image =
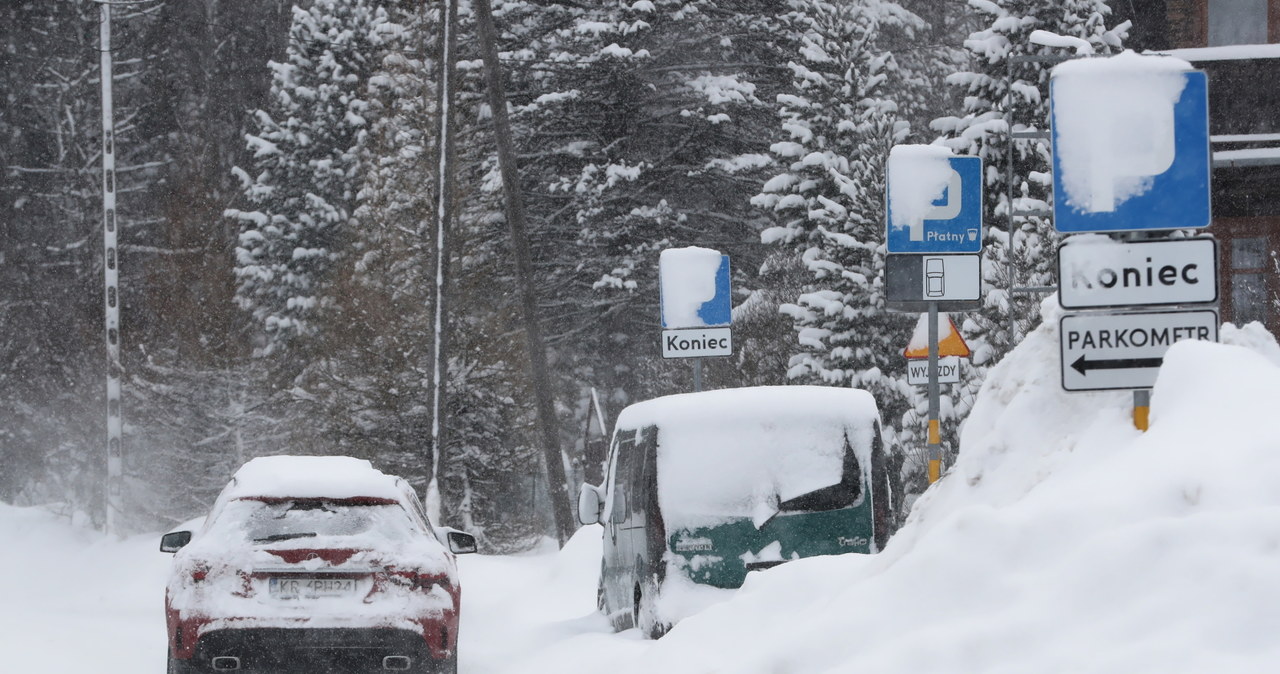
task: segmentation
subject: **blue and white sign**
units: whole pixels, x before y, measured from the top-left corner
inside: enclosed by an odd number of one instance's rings
[[[1129,53],[1108,58],[1073,61],[1055,68],[1050,85],[1054,195],[1054,225],[1063,233],[1202,228],[1210,225],[1210,152],[1206,74],[1174,59]]]
[[[901,156],[898,149],[918,147],[935,150],[934,146],[897,146],[891,155],[888,173],[887,223],[886,244],[888,253],[979,253],[982,248],[982,163],[979,157],[944,156],[946,162],[939,171],[929,164],[938,164],[937,156]]]
[[[714,250],[696,247],[662,250],[659,263],[662,326],[667,329],[703,328],[727,326],[731,323],[730,257]]]

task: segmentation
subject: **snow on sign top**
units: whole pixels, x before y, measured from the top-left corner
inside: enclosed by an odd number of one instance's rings
[[[672,329],[726,326],[731,323],[731,299],[729,289],[729,268],[728,257],[715,250],[697,247],[665,249],[660,253],[659,268],[662,324],[664,328]]]
[[[939,357],[955,356],[965,358],[972,356],[970,350],[949,314],[940,312],[937,317],[939,350]],[[921,314],[908,345],[904,350],[903,355],[909,359],[928,358],[929,345],[928,340],[928,314]]]
[[[1194,139],[1179,137],[1189,131],[1204,132],[1207,153],[1207,117],[1198,123],[1205,129],[1179,129],[1195,120],[1181,117],[1189,101],[1181,101],[1192,66],[1185,61],[1170,57],[1141,55],[1128,51],[1112,57],[1074,60],[1056,66],[1052,73],[1051,95],[1057,220],[1064,220],[1075,214],[1116,214],[1126,202],[1151,192],[1158,178],[1177,165],[1195,169],[1192,155],[1178,157],[1179,152],[1193,150]],[[1068,225],[1066,231],[1094,231],[1148,228],[1147,223],[1131,227],[1109,226],[1088,230]],[[1191,191],[1180,182],[1169,189],[1177,194]],[[1208,225],[1175,222],[1159,228]],[[1207,172],[1207,154],[1202,168]],[[1156,219],[1154,212],[1144,219]]]
[[[888,204],[891,228],[905,228],[917,225],[929,217],[934,209],[934,202],[940,199],[952,180],[953,173],[949,161],[953,155],[948,147],[930,145],[896,145],[891,149],[887,164]]]
[[[349,498],[364,497],[400,500],[406,494],[397,479],[374,468],[369,461],[341,456],[271,456],[252,459],[238,470],[221,500],[249,497]]]

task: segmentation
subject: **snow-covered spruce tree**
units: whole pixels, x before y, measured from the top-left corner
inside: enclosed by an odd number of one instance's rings
[[[351,216],[364,171],[358,149],[366,130],[366,86],[370,71],[375,12],[367,0],[316,0],[307,10],[295,7],[285,62],[270,64],[274,74],[269,107],[256,113],[257,132],[246,137],[254,152],[251,170],[238,169],[250,209],[226,211],[242,224],[236,255],[237,303],[250,313],[266,342],[257,350],[259,355],[278,355],[271,363],[287,378],[297,373],[317,356],[322,329],[338,304],[331,288],[334,272],[348,251]]]
[[[423,494],[432,474],[431,397],[435,316],[436,236],[440,116],[437,107],[441,5],[399,0],[377,9],[373,37],[375,67],[369,80],[369,133],[360,155],[367,169],[354,216],[351,272],[339,275],[345,301],[336,311],[347,338],[331,347],[332,357],[308,371],[301,384],[339,419],[357,418],[358,424],[335,423],[329,433],[345,452],[368,457],[408,479]],[[523,342],[504,337],[517,328],[510,320],[514,313],[505,227],[497,217],[501,201],[478,190],[492,147],[476,118],[480,73],[466,66],[474,56],[474,43],[459,39],[458,97],[453,109],[456,138],[454,202],[456,213],[450,234],[449,301],[446,308],[446,407],[440,419],[444,438],[440,470],[442,523],[477,532],[485,550],[526,549],[542,532],[527,500],[509,504],[508,494],[527,495],[530,482],[542,476],[523,405]],[[476,34],[468,12],[458,17],[460,37]]]
[[[27,504],[56,503],[68,513],[83,514],[102,524],[105,466],[104,393],[102,150],[99,46],[100,5],[93,3],[8,3],[0,8],[0,23],[7,27],[0,41],[0,203],[0,303],[5,319],[0,334],[0,466],[0,499]],[[159,178],[167,166],[160,142],[146,123],[158,107],[146,86],[160,55],[158,45],[147,39],[160,1],[152,0],[113,8],[115,183],[121,304],[123,308],[121,357],[126,374],[132,373],[147,338],[172,332],[150,301],[171,278],[159,268],[175,250],[166,247],[164,196],[172,186]],[[131,409],[136,400],[125,400],[125,474],[134,477],[137,456],[128,450],[138,431]],[[136,525],[127,512],[118,522],[122,530]],[[125,398],[135,394],[126,382]]]
[[[1087,40],[1099,55],[1120,50],[1128,22],[1109,29],[1105,22],[1111,11],[1106,0],[969,0],[969,4],[984,20],[984,26],[971,34],[964,44],[972,56],[973,70],[952,74],[947,82],[964,93],[961,113],[935,119],[932,127],[944,135],[943,142],[959,154],[982,157],[984,163],[986,236],[983,261],[986,309],[967,324],[964,335],[977,339],[983,355],[974,357],[975,365],[1000,359],[1038,320],[1038,300],[1017,302],[1008,291],[1013,286],[1041,286],[1053,283],[1052,261],[1057,239],[1049,218],[1036,216],[1013,218],[1011,235],[1011,211],[1047,211],[1051,205],[1048,142],[1030,138],[1013,140],[1013,179],[1012,202],[1006,173],[1010,139],[1009,132],[1048,131],[1048,81],[1054,62],[1009,62],[1012,55],[1072,56],[1070,50],[1032,44],[1030,36],[1036,29]],[[1012,278],[1008,259],[1012,250]]]
[[[1047,141],[1032,139],[1010,139],[1009,132],[1048,131],[1048,82],[1053,62],[1025,62],[1009,64],[1013,55],[1072,56],[1072,51],[1033,44],[1029,37],[1036,29],[1086,40],[1098,55],[1120,51],[1129,22],[1108,29],[1106,21],[1111,12],[1106,0],[968,0],[982,25],[964,43],[972,57],[973,69],[952,74],[946,81],[964,94],[961,113],[937,118],[931,126],[944,135],[941,141],[958,154],[982,157],[985,177],[983,284],[984,309],[955,316],[973,352],[972,371],[963,374],[962,383],[952,387],[950,405],[957,420],[966,417],[987,370],[1008,352],[1039,321],[1039,296],[1020,299],[1009,294],[1011,286],[1050,286],[1054,281],[1052,268],[1057,238],[1050,219],[1038,216],[1020,217],[1011,221],[1010,211],[1048,211],[1051,207],[1050,159]],[[1010,202],[1006,169],[1011,141],[1013,145],[1013,198]],[[954,439],[956,425],[944,425],[944,430]],[[1012,249],[1012,277],[1008,259]]]
[[[436,33],[437,12],[423,13],[423,4],[401,0],[372,7],[361,49],[366,69],[352,95],[362,102],[359,144],[353,148],[352,193],[343,205],[352,209],[326,281],[327,292],[342,299],[326,308],[314,340],[324,344],[322,357],[312,359],[294,382],[312,398],[314,423],[336,451],[373,460],[381,468],[402,475],[420,489],[431,472],[430,420],[431,281],[431,227],[435,193],[429,134],[432,123],[430,80],[435,76],[434,54],[426,37]]]
[[[662,248],[695,244],[718,248],[734,257],[735,287],[745,288],[762,257],[754,241],[763,218],[748,205],[768,163],[767,140],[774,132],[773,99],[786,73],[779,66],[779,44],[787,39],[778,22],[786,4],[756,0],[746,2],[645,0],[629,4],[503,3],[500,20],[512,61],[511,95],[533,240],[550,340],[576,394],[594,383],[612,410],[636,399],[688,388],[687,363],[665,364],[658,355],[657,258]]]
[[[771,147],[787,169],[769,180],[752,202],[773,214],[778,224],[764,231],[762,241],[796,250],[810,276],[803,293],[781,308],[793,319],[798,343],[787,372],[793,380],[867,388],[877,397],[893,451],[897,454],[903,415],[913,408],[914,389],[905,382],[905,366],[900,354],[916,317],[887,311],[884,306],[883,265],[885,161],[892,146],[907,139],[909,129],[893,96],[908,97],[917,82],[884,47],[888,40],[907,38],[924,27],[924,22],[895,3],[882,0],[861,0],[852,3],[800,2],[792,24],[804,34],[802,46],[789,65],[794,77],[791,91],[781,96],[781,125],[788,138]]]

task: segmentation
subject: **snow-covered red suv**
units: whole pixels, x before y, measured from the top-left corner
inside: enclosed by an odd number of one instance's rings
[[[475,551],[475,538],[461,531],[433,529],[418,498],[404,480],[378,471],[367,461],[344,457],[278,456],[253,459],[238,470],[197,532],[175,531],[162,537],[161,551],[176,552],[165,595],[170,674],[242,670],[246,672],[368,672],[405,671],[417,674],[455,672],[460,593],[454,554]]]

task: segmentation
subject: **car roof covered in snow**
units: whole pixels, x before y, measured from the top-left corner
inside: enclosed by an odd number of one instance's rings
[[[221,500],[258,497],[337,498],[382,498],[400,501],[406,497],[406,487],[401,479],[377,470],[369,461],[345,456],[270,456],[251,459],[237,471],[227,487]]]

